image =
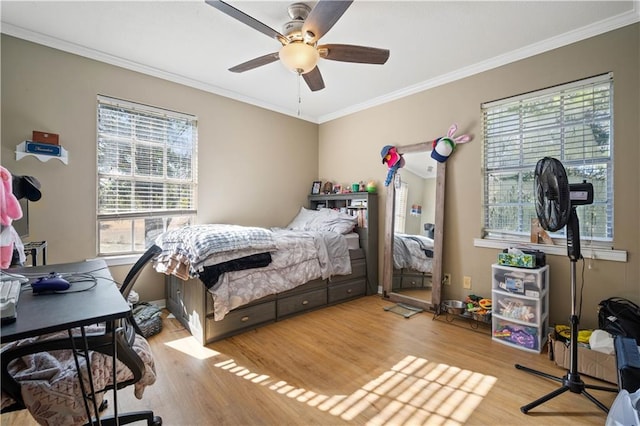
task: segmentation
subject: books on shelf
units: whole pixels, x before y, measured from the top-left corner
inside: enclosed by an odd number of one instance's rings
[[[351,203],[350,207],[355,208],[367,208],[367,200],[366,200],[354,199],[356,200],[352,200]]]
[[[36,142],[27,140],[25,143],[25,152],[36,154],[45,155],[55,156],[60,157],[62,153],[61,147],[58,145],[48,143]]]

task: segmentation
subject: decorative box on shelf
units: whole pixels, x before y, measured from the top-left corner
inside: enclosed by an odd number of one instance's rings
[[[32,133],[32,141],[47,144],[59,145],[59,135],[54,133],[44,132],[34,130]]]
[[[53,158],[57,159],[66,164],[68,164],[68,152],[62,146],[54,144],[34,142],[32,141],[24,141],[16,146],[16,160],[20,160],[27,156],[33,156],[39,159],[40,161],[45,162]]]

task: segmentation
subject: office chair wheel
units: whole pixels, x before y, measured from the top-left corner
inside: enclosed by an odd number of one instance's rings
[[[157,426],[161,426],[162,424],[162,418],[159,416],[154,416],[152,425]]]
[[[103,411],[108,408],[108,401],[107,399],[103,399],[103,400],[98,408],[99,413],[100,412],[104,412]]]

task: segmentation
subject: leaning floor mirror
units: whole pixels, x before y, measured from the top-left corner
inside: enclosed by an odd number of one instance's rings
[[[385,233],[383,275],[383,296],[393,302],[406,304],[439,313],[441,299],[443,234],[444,212],[445,164],[431,159],[432,144],[425,142],[411,145],[396,146],[398,153],[402,154],[406,164],[396,172],[395,178],[387,188],[385,215]]]

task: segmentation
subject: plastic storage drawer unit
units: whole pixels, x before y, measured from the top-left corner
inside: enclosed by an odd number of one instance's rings
[[[493,303],[492,320],[492,339],[506,345],[532,352],[541,352],[547,337],[548,311],[548,280],[549,266],[533,269],[526,269],[494,264],[492,268],[492,299]]]

